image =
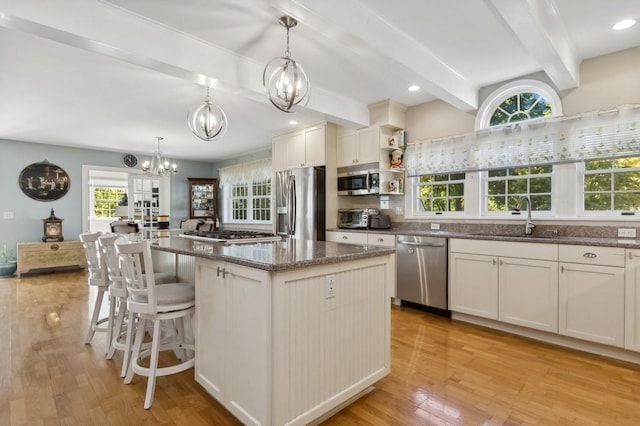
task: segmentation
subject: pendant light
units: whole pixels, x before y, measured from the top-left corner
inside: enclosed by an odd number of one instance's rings
[[[156,177],[173,176],[177,174],[177,164],[171,164],[162,154],[160,150],[160,142],[164,137],[157,137],[157,144],[158,148],[156,152],[152,155],[151,159],[142,163],[142,170],[147,177]]]
[[[194,134],[199,138],[206,141],[211,141],[217,138],[221,138],[226,132],[228,123],[227,118],[223,110],[217,105],[211,102],[208,85],[206,91],[206,96],[204,102],[199,106],[188,113],[187,119],[189,127]]]
[[[289,46],[289,30],[297,25],[297,20],[289,16],[284,16],[279,19],[279,23],[286,28],[287,32],[286,45],[286,49],[284,57],[277,57],[271,60],[266,66],[263,73],[263,85],[270,101],[275,107],[285,112],[294,112],[307,104],[309,99],[310,83],[301,65],[291,58]]]

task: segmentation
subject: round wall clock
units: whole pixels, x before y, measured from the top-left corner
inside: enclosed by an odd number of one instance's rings
[[[123,164],[128,167],[132,167],[131,168],[136,166],[138,161],[136,156],[131,154],[127,154],[123,156]]]

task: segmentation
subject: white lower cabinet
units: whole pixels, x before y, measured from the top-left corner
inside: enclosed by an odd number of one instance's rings
[[[640,352],[640,250],[636,250],[626,249],[625,277],[625,349]]]
[[[625,297],[625,270],[624,249],[604,247],[572,246],[559,246],[560,269],[559,276],[559,334],[599,343],[620,347],[624,347]],[[582,262],[580,263],[570,263],[566,260]]]
[[[492,319],[498,319],[498,276],[497,257],[465,253],[451,253],[449,257],[449,310]]]
[[[350,244],[355,244],[370,245],[390,247],[395,247],[395,234],[382,234],[359,232],[337,231],[327,231],[325,237],[326,241],[338,242]]]
[[[464,240],[450,239],[449,272],[449,307],[451,311],[463,313],[545,331],[558,332],[557,310],[558,304],[557,246],[552,244],[542,244]]]
[[[548,261],[513,258],[499,258],[499,270],[498,319],[504,322],[544,331],[557,333],[558,329],[558,263],[554,261]]]
[[[239,419],[245,424],[264,424],[264,420],[271,418],[270,407],[264,395],[269,393],[270,351],[269,343],[270,335],[270,303],[264,303],[270,299],[270,277],[267,272],[222,262],[197,260],[196,265],[196,349],[195,379],[213,396],[220,401]]]

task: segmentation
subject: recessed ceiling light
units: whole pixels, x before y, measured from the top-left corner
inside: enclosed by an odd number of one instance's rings
[[[408,89],[408,91],[413,92],[420,90],[420,86],[416,85],[411,85]]]
[[[636,20],[634,19],[625,19],[616,23],[612,28],[614,30],[621,30],[629,28],[636,24]]]
[[[296,125],[297,123],[297,121],[295,120],[290,120],[289,123],[291,125]]]

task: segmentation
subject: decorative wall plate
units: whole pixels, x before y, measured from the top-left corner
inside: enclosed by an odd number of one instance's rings
[[[132,168],[136,166],[138,162],[138,160],[136,156],[132,154],[127,154],[123,156],[123,164],[127,167],[128,167]]]
[[[22,170],[19,176],[19,185],[24,194],[33,199],[41,201],[51,201],[59,199],[65,195],[68,191],[70,186],[70,179],[67,173],[60,167],[45,160],[43,162],[30,164]]]

